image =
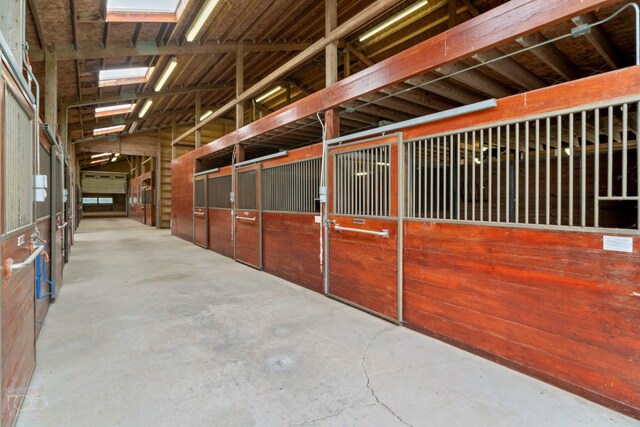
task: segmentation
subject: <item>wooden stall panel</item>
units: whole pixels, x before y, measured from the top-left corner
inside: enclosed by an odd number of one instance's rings
[[[214,209],[210,208],[208,215],[209,239],[209,249],[222,255],[233,258],[233,232],[232,228],[233,226],[231,210],[227,209]]]
[[[235,219],[235,258],[236,260],[256,268],[262,269],[260,255],[260,230],[261,224],[259,212],[255,211],[237,211]]]
[[[393,220],[373,219],[366,219],[365,225],[355,224],[352,219],[341,217],[330,217],[331,220],[342,226],[370,230],[388,230],[388,238],[331,229],[330,233],[329,256],[329,274],[330,294],[338,297],[392,319],[397,318],[397,243],[397,221]]]
[[[323,278],[320,268],[320,224],[315,222],[315,215],[309,214],[298,214],[267,212],[263,214],[263,267],[264,271],[317,292],[323,292]]]
[[[404,318],[408,326],[481,353],[481,354],[635,416],[640,416],[640,309],[637,294],[640,290],[640,246],[636,238],[634,254],[603,251],[603,236],[599,234],[411,222],[406,222],[404,242]]]
[[[3,278],[2,283],[2,417],[2,426],[13,425],[18,415],[18,409],[22,394],[26,394],[35,365],[34,268],[32,266],[24,270],[15,272],[11,278]],[[28,238],[34,231],[29,230],[20,235],[25,237],[28,242],[18,247],[18,236],[9,239],[2,243],[2,262],[11,257],[16,262],[22,262],[32,253],[29,249]]]
[[[194,159],[194,152],[190,152],[172,161],[171,170],[171,229],[173,235],[193,243],[193,177],[195,160]]]

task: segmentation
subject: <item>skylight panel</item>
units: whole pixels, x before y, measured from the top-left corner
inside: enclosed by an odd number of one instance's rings
[[[146,83],[151,75],[153,68],[147,67],[132,67],[121,69],[101,70],[99,74],[99,87],[103,87],[130,84]]]
[[[118,22],[177,22],[188,0],[108,0],[107,5],[107,21]]]

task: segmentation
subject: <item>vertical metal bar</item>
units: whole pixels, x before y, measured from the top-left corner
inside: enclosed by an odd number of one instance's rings
[[[640,170],[640,148],[638,142],[640,138],[640,102],[638,102],[636,106],[636,123],[637,127],[636,132],[636,168]],[[638,198],[637,207],[636,212],[637,210],[637,216],[636,221],[637,227],[640,231],[640,183],[636,184],[637,190],[637,194]],[[640,60],[640,55],[637,59],[637,61]]]
[[[499,125],[497,128],[497,143],[498,147],[497,154],[497,168],[496,191],[496,207],[497,211],[496,216],[496,221],[501,223],[501,170],[502,136],[502,130]]]
[[[574,158],[573,160],[574,152],[574,115],[572,112],[569,116],[569,146],[570,150],[569,157],[569,210],[569,225],[572,226],[573,225],[574,209]]]
[[[431,192],[432,190],[432,184],[433,175],[428,179],[428,169],[429,155],[428,148],[432,143],[432,139],[426,139],[421,142],[421,150],[419,154],[422,163],[421,167],[422,175],[421,180],[423,181],[422,198],[422,205],[418,208],[422,211],[420,211],[420,218],[426,218],[430,217],[428,209],[430,209],[430,206],[428,202],[429,193],[430,195],[428,184],[431,186]]]
[[[461,207],[460,209],[461,200],[461,150],[460,152],[461,146],[461,134],[458,132],[456,140],[457,145],[456,148],[456,164],[457,168],[456,181],[457,188],[456,186],[456,212],[455,219],[460,220],[461,218]]]
[[[436,141],[437,141],[436,162],[436,218],[440,219],[440,177],[441,173],[440,168],[440,137],[438,137]]]
[[[556,221],[557,225],[562,225],[562,218],[561,214],[562,210],[562,155],[563,151],[562,144],[562,116],[557,116],[557,163],[556,172],[557,176],[556,178],[557,186],[556,190],[557,194],[556,215],[557,216]]]
[[[465,131],[464,142],[464,219],[468,221],[468,139],[469,133]]]
[[[594,145],[595,145],[594,162],[594,227],[599,227],[599,172],[600,166],[599,162],[600,154],[600,144],[599,140],[600,128],[600,110],[596,108],[594,118]]]
[[[528,120],[525,123],[525,213],[524,211],[525,219],[525,224],[529,224],[530,220],[530,169],[529,165],[530,159],[529,138],[530,140],[530,124]]]
[[[434,213],[434,161],[433,157],[434,153],[434,138],[429,139],[430,149],[430,154],[429,158],[430,164],[430,180],[429,178],[430,186],[430,218],[433,219],[435,218]]]
[[[480,221],[484,221],[484,150],[484,130],[480,129],[480,148],[479,152],[480,160]]]
[[[454,143],[454,135],[450,135],[449,140],[450,138],[449,149],[449,174],[448,172],[449,178],[449,219],[454,219],[454,207],[453,203],[454,191],[454,165],[453,161],[454,157],[454,149],[453,151]]]
[[[540,198],[540,120],[536,118],[535,125],[535,225],[539,224]]]
[[[520,223],[519,215],[520,183],[520,125],[515,123],[515,145],[516,143],[515,152],[515,190],[514,188],[515,196],[515,214],[514,216],[515,220],[515,224]]]
[[[488,132],[488,150],[486,151],[488,154],[488,204],[488,221],[492,223],[493,217],[493,159],[493,129],[489,127]],[[485,149],[483,145],[483,152],[485,152]]]
[[[613,105],[608,108],[608,152],[607,187],[607,197],[612,197],[613,195],[613,137]]]
[[[551,165],[551,156],[550,158],[551,150],[551,118],[547,116],[546,121],[546,160],[545,189],[546,193],[545,204],[545,215],[546,225],[550,225],[550,205],[551,193],[550,195],[551,179],[550,173]]]
[[[626,102],[622,107],[622,196],[627,198],[628,194],[628,128],[628,105]]]
[[[472,156],[473,160],[472,169],[472,221],[476,221],[476,208],[475,210],[476,202],[475,204],[476,198],[476,132],[475,129],[472,133]]]
[[[583,111],[581,117],[582,122],[581,125],[581,134],[582,138],[581,151],[581,218],[581,226],[584,227],[586,226],[586,176],[587,178],[586,169],[587,163],[586,159],[587,153],[587,115],[586,111]]]
[[[420,153],[423,141],[415,141],[419,144],[418,149],[417,181],[417,191],[418,201],[417,199],[418,214],[422,211],[423,193],[423,185],[426,189],[426,182],[424,182],[423,175],[426,179],[426,158],[423,159],[423,157]],[[415,202],[415,195],[412,197]],[[414,209],[414,218],[416,213]],[[426,206],[426,198],[424,201]],[[415,149],[415,142],[414,144],[414,151]],[[414,184],[415,187],[415,181]]]
[[[448,187],[447,183],[448,179],[447,160],[447,147],[448,139],[445,135],[442,139],[442,202],[442,213],[440,218],[445,219],[447,218]]]
[[[511,126],[507,124],[505,129],[506,133],[506,157],[505,180],[505,207],[506,211],[505,222],[511,222],[511,173],[510,164],[511,166],[510,158],[511,154],[510,139]]]

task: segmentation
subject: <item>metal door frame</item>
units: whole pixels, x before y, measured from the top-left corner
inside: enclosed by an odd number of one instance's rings
[[[234,166],[232,174],[232,189],[234,193],[234,198],[232,214],[233,224],[233,250],[234,260],[241,263],[256,269],[261,270],[263,269],[263,248],[262,207],[261,180],[262,164],[258,162],[247,165]],[[236,223],[238,216],[237,211],[242,210],[237,207],[239,198],[238,185],[238,174],[246,172],[250,172],[251,171],[256,171],[255,180],[256,178],[256,207],[257,219],[259,222],[259,239],[258,243],[259,247],[259,265],[254,265],[238,259],[236,254],[237,236],[237,228]]]
[[[208,180],[206,175],[200,174],[194,174],[193,196],[192,213],[193,222],[192,233],[193,243],[202,248],[208,249],[209,243],[208,216],[207,183]],[[205,241],[204,245],[197,244],[196,233],[196,217],[204,217],[205,227]],[[204,207],[200,208],[195,206],[195,201],[196,181],[203,181],[204,185],[203,191],[204,203]],[[204,209],[204,215],[196,215],[196,209]],[[146,204],[145,206],[145,220],[146,218]]]
[[[327,200],[325,204],[324,233],[324,273],[325,295],[328,297],[349,305],[396,324],[403,324],[403,253],[404,197],[405,190],[404,167],[405,160],[404,147],[404,136],[402,132],[389,134],[350,142],[335,144],[325,141],[324,152],[327,164],[324,171],[327,196]],[[396,140],[378,144],[398,147],[397,153],[397,213],[396,217],[397,225],[397,318],[390,318],[384,315],[335,295],[331,294],[329,277],[330,267],[330,235],[329,230],[331,226],[329,216],[335,216],[336,201],[335,156],[346,152],[359,151],[359,145],[387,139],[395,136]],[[343,147],[354,147],[353,150],[334,152]],[[329,181],[329,170],[331,170],[331,181]],[[383,219],[394,219],[391,215]],[[391,170],[389,182],[391,187]],[[391,203],[391,196],[388,201]]]

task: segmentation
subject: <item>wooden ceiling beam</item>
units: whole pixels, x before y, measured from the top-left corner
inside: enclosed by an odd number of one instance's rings
[[[232,53],[237,50],[237,41],[229,41],[219,44],[214,41],[201,44],[187,44],[181,45],[170,43],[161,46],[154,40],[141,40],[134,46],[129,42],[110,43],[108,47],[104,47],[107,37],[103,37],[103,44],[83,44],[83,47],[77,50],[73,48],[73,44],[57,44],[59,60],[93,59],[169,55],[192,55],[203,54]],[[245,52],[265,52],[302,51],[310,47],[311,43],[255,43],[248,41],[244,42]],[[44,52],[40,50],[31,50],[30,55],[31,62],[39,62],[44,60]],[[105,23],[105,36],[109,33]]]
[[[323,52],[326,46],[345,37],[360,27],[399,2],[401,0],[378,0],[369,7],[360,12],[333,31],[329,35],[324,37],[286,63],[276,69],[258,83],[245,90],[242,95],[230,101],[203,122],[188,131],[177,138],[176,142],[194,132],[201,126],[223,114],[240,102],[249,100],[265,89],[275,81],[308,61]]]
[[[537,46],[549,41],[542,33],[537,32],[519,38],[515,41],[525,47],[539,46],[532,49],[531,52],[563,78],[566,80],[575,80],[584,76],[576,65],[558,48],[553,43]]]
[[[567,20],[573,16],[583,14],[614,3],[616,0],[556,0],[552,3],[545,0],[512,0],[440,34],[435,36],[333,85],[309,96],[200,148],[191,155],[195,157],[207,155],[313,114],[347,103],[358,97],[407,80],[440,67],[469,57],[477,53],[514,40],[525,35]],[[312,57],[332,40],[325,38],[274,73],[291,71]],[[272,75],[243,94],[249,99],[278,77]],[[234,99],[216,113],[221,114],[234,106],[240,99]],[[173,145],[193,132],[194,128],[172,141]],[[366,10],[374,10],[373,6]]]
[[[518,62],[512,58],[504,58],[505,54],[499,50],[494,48],[474,55],[473,58],[480,62],[486,62],[494,60],[496,61],[486,65],[488,67],[517,84],[528,90],[533,90],[548,86],[546,82],[527,69]]]
[[[590,26],[590,32],[585,36],[597,51],[612,69],[617,69],[625,67],[626,65],[623,55],[620,52],[616,45],[610,38],[602,26]],[[584,25],[592,25],[598,21],[596,15],[592,12],[572,18],[572,22],[577,26]]]
[[[29,7],[34,20],[37,35],[40,45],[41,49],[45,49],[47,45],[43,30],[42,23],[40,19],[40,13],[38,9],[37,2],[36,0],[28,0]],[[33,62],[32,54],[33,50],[29,50],[29,59]],[[43,51],[41,51],[43,56],[44,57]]]
[[[450,78],[466,85],[480,92],[495,98],[500,98],[512,95],[514,90],[500,82],[475,69],[469,70],[467,66],[458,62],[441,66],[435,70],[445,76],[452,75]]]

